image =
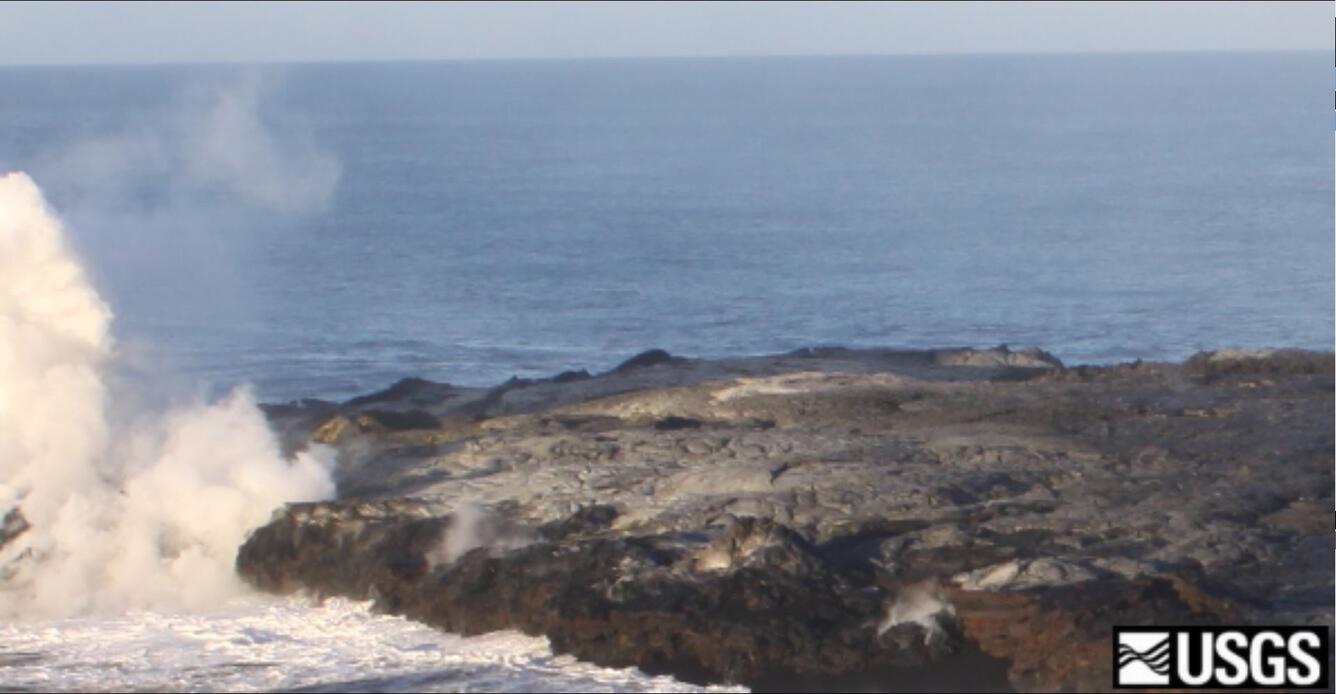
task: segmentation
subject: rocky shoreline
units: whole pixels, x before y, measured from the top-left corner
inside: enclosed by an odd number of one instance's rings
[[[815,349],[764,357],[694,361],[651,350],[599,376],[577,371],[480,390],[410,378],[380,392],[339,403],[310,400],[265,408],[289,451],[317,442],[337,448],[339,500],[288,506],[248,538],[236,557],[239,574],[262,590],[372,598],[385,610],[466,635],[510,628],[547,636],[555,650],[608,666],[632,666],[696,682],[739,683],[766,690],[867,689],[1106,690],[1111,685],[1109,639],[1112,624],[1233,623],[1332,623],[1333,354],[1292,350],[1203,352],[1184,362],[1068,368],[1043,351],[999,348],[914,351]]]

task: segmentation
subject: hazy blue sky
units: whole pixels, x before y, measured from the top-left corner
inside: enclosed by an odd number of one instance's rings
[[[0,2],[0,64],[45,63],[293,61],[462,58],[1094,51],[1333,49],[1333,7],[1331,2],[1185,3],[448,3],[46,3]]]

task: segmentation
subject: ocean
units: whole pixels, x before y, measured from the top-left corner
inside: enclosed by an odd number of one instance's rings
[[[101,377],[118,397],[107,415],[92,383],[90,421],[116,429],[124,409],[253,384],[257,399],[345,398],[411,375],[474,386],[574,369],[604,370],[651,346],[690,356],[754,355],[816,345],[912,347],[1039,345],[1071,364],[1183,358],[1202,348],[1280,346],[1331,349],[1333,343],[1332,150],[1328,149],[1327,53],[520,61],[230,66],[0,67],[0,171],[25,170],[65,222],[65,233],[96,294],[76,286],[97,349],[76,364],[102,369],[102,304],[110,305],[114,371]],[[544,641],[510,633],[464,639],[370,612],[365,605],[245,596],[205,611],[138,607],[31,616],[0,622],[0,688],[69,690],[248,689],[272,690],[653,689],[682,686],[633,671],[606,670],[552,655]],[[194,411],[204,451],[215,428],[260,426],[252,403],[243,397]],[[70,455],[100,495],[119,498],[94,467],[107,444],[98,440]],[[68,435],[29,420],[13,432],[0,420],[0,444],[27,445]],[[63,339],[67,317],[52,314],[41,338]],[[16,349],[41,365],[56,359],[32,342]],[[3,192],[23,202],[37,193],[13,178]],[[253,442],[259,466],[278,460],[263,441]],[[1,314],[34,298],[20,286]],[[19,359],[1,377],[28,378]],[[291,482],[314,497],[320,480]],[[59,392],[32,390],[59,405]]]
[[[475,386],[575,369],[604,370],[649,347],[695,357],[766,353],[814,345],[915,347],[1037,345],[1072,363],[1185,358],[1200,348],[1280,346],[1331,349],[1333,342],[1332,178],[1325,53],[1194,54],[517,61],[185,67],[33,67],[0,70],[0,169],[28,171],[65,217],[100,289],[117,311],[117,337],[188,378],[223,388],[245,380],[266,400],[349,397],[411,375]]]

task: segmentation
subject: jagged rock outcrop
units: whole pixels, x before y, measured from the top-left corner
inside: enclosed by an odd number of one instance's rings
[[[765,688],[918,689],[939,686],[1040,690],[1109,688],[1109,629],[1117,623],[1331,623],[1333,357],[1291,350],[1197,355],[1182,365],[1153,363],[1067,368],[1041,351],[1000,349],[916,352],[820,348],[769,357],[705,361],[668,358],[588,377],[519,381],[485,390],[409,381],[366,400],[272,407],[269,414],[290,437],[328,440],[340,450],[340,501],[290,506],[253,534],[238,553],[238,571],[259,587],[374,598],[382,608],[465,634],[510,627],[548,636],[557,650],[607,665],[634,665],[696,681],[739,682]]]

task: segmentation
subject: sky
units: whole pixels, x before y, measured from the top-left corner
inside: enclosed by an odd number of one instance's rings
[[[0,1],[0,64],[68,64],[627,57],[689,56],[1249,50],[1333,50],[1332,2],[1144,3],[918,2],[892,3],[656,2],[428,3],[354,2],[322,3],[176,2],[34,3]]]

